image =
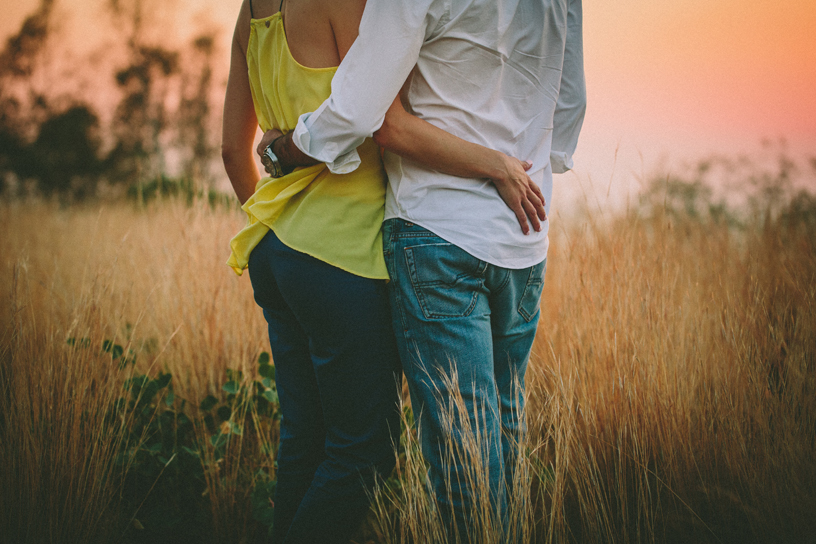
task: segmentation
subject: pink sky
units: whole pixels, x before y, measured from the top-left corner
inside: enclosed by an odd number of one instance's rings
[[[647,128],[653,125],[668,124],[684,128],[713,130],[718,134],[735,138],[785,135],[791,139],[816,136],[816,4],[811,0],[752,1],[728,0],[689,0],[673,2],[646,2],[639,0],[616,0],[603,6],[586,3],[587,79],[598,99],[599,115],[604,121],[629,125],[625,118],[636,119]]]
[[[632,189],[632,173],[648,175],[662,157],[668,166],[709,154],[753,154],[764,139],[786,138],[791,153],[816,156],[816,4],[811,0],[677,0],[673,2],[634,0],[584,0],[585,50],[589,108],[577,160],[578,177],[590,178],[606,192],[610,179]]]
[[[746,153],[759,147],[761,140],[785,138],[792,152],[816,156],[816,0],[807,0],[584,0],[586,77],[590,102],[577,158],[576,176],[607,186],[611,177],[627,180],[635,173],[651,169],[661,157],[670,163],[716,152],[727,154]],[[178,11],[187,15],[163,22],[162,33],[182,33],[197,25],[223,26],[222,38],[225,50],[239,5],[237,0],[177,0]],[[20,0],[5,6],[0,33],[6,36],[36,5],[36,0]],[[84,0],[86,14],[97,9],[103,0]],[[59,9],[67,13],[75,5],[58,0]],[[76,15],[70,21],[85,21]]]

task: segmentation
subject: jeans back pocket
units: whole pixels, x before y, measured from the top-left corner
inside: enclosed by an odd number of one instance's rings
[[[419,305],[426,319],[435,319],[465,317],[471,313],[476,305],[479,291],[483,285],[483,275],[487,265],[453,244],[437,239],[437,242],[405,247],[404,254],[412,285]]]

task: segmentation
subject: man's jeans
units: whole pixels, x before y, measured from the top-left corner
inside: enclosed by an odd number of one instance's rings
[[[506,498],[505,482],[510,483],[517,456],[517,444],[524,430],[523,413],[523,381],[539,315],[539,307],[546,262],[524,269],[507,269],[486,263],[421,227],[400,219],[391,219],[384,223],[384,254],[391,278],[389,285],[393,322],[403,367],[408,383],[424,456],[430,466],[430,478],[442,518],[450,533],[457,532],[459,540],[466,541],[473,537],[474,516],[487,511],[498,517],[493,522],[504,521]],[[488,509],[484,508],[484,492],[490,491]]]
[[[359,277],[284,245],[271,230],[250,255],[249,271],[256,300],[267,319],[282,414],[272,543],[279,544],[346,543],[367,513],[376,473],[386,478],[395,464],[394,445],[400,430],[398,402],[399,362],[392,330],[385,281]]]

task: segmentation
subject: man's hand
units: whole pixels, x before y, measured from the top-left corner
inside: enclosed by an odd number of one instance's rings
[[[505,155],[503,168],[504,172],[501,176],[492,180],[498,191],[500,196],[515,214],[524,234],[529,234],[528,218],[536,232],[542,231],[540,222],[547,219],[545,208],[545,200],[540,189],[525,172],[533,166],[531,162],[516,159]]]
[[[276,155],[285,173],[289,173],[297,167],[310,166],[321,162],[305,154],[297,148],[292,139],[292,131],[284,135],[280,130],[274,129],[270,129],[264,133],[256,149],[258,155],[262,157],[267,146],[274,143],[273,153]]]
[[[277,138],[283,135],[282,131],[275,129],[271,129],[264,133],[256,149],[257,154],[262,157],[265,149]]]

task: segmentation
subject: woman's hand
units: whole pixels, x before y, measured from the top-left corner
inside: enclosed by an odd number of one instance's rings
[[[536,233],[542,231],[540,222],[547,219],[545,208],[546,202],[540,189],[526,173],[533,165],[528,161],[521,161],[517,159],[500,153],[502,160],[501,172],[498,176],[491,178],[500,196],[507,205],[515,214],[522,230],[525,235],[529,233],[528,219]]]

